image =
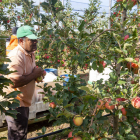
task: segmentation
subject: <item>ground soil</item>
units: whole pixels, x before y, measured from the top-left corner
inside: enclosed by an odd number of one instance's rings
[[[40,123],[29,124],[28,131],[27,139],[34,138],[32,137],[36,137],[39,135],[36,133],[42,133],[42,127],[46,126],[44,127],[46,127],[46,132],[45,132],[46,134],[49,133],[62,129],[70,127],[69,126],[69,124],[61,124],[63,125],[53,127],[52,124],[52,122],[48,122],[48,120],[44,120],[46,121],[38,122]],[[86,80],[87,83],[89,79],[89,70],[87,70],[84,72],[83,72],[79,70],[78,73],[79,74],[81,75],[81,78]],[[68,132],[65,133],[66,132],[60,133],[52,136],[56,136],[55,140],[59,140],[63,139],[63,140],[67,139],[67,136]],[[64,70],[65,69],[60,69],[59,68],[58,73],[59,76],[63,74],[69,74],[69,70],[68,69]],[[7,130],[0,132],[0,138],[5,137],[7,137]],[[54,138],[51,136],[47,138],[49,139],[47,140],[50,140]]]

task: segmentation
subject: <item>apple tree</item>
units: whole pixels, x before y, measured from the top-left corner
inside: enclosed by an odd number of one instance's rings
[[[66,53],[67,57],[66,61],[72,75],[69,75],[69,81],[65,83],[66,77],[59,78],[58,81],[62,81],[66,85],[64,86],[56,82],[56,87],[52,89],[57,91],[55,95],[52,95],[51,88],[44,85],[44,91],[48,93],[44,99],[46,101],[53,102],[54,106],[50,105],[50,114],[48,116],[50,120],[56,120],[55,125],[66,123],[70,123],[71,131],[69,137],[85,139],[138,139],[139,137],[138,131],[140,126],[138,122],[139,118],[139,79],[138,75],[139,71],[138,38],[139,16],[136,11],[131,10],[134,5],[140,3],[137,1],[125,0],[121,1],[117,1],[112,9],[112,14],[110,18],[112,25],[111,29],[107,29],[106,25],[99,27],[99,22],[97,17],[98,13],[97,4],[99,7],[99,2],[92,0],[90,3],[89,8],[85,10],[84,15],[80,17],[80,21],[73,20],[74,29],[67,24],[69,16],[65,16],[65,12],[64,8],[59,1],[52,1],[44,2],[40,5],[46,10],[51,10],[52,19],[54,18],[57,22],[51,25],[53,28],[46,29],[42,35],[47,34],[52,36],[54,38],[43,46],[49,48],[49,47],[63,50],[62,46],[67,47],[71,53]],[[76,68],[77,66],[82,69],[86,66],[86,68],[97,70],[101,74],[105,68],[109,68],[113,71],[109,74],[110,78],[106,81],[102,79],[96,81],[91,85],[84,86],[86,83],[82,81],[79,75],[74,76]],[[52,22],[48,20],[46,18],[47,22]],[[89,65],[91,61],[93,65]],[[107,115],[102,115],[106,112]],[[70,17],[73,15],[71,12]],[[88,28],[89,32],[86,31]]]

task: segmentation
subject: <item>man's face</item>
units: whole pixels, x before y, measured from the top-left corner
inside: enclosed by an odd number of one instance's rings
[[[30,39],[26,37],[23,41],[22,46],[25,50],[29,53],[33,52],[37,50],[37,45],[38,41],[35,39],[36,40]]]

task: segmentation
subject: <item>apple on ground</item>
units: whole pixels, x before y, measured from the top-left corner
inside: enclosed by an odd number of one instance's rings
[[[111,101],[111,98],[107,99],[107,102],[105,103],[105,107],[110,110],[113,110],[115,107],[115,105],[110,105]]]
[[[52,108],[55,108],[56,106],[57,105],[53,102],[52,102],[48,105]]]
[[[74,124],[77,126],[78,126],[82,125],[83,121],[83,118],[79,115],[75,115],[73,119]]]

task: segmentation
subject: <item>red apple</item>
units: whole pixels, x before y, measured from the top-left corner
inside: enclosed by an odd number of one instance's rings
[[[82,125],[83,121],[83,118],[79,115],[75,115],[73,119],[74,124],[77,126],[78,126]]]
[[[106,64],[104,61],[100,61],[99,63],[102,64],[103,68],[105,68]]]
[[[127,35],[124,37],[124,41],[128,39],[129,37],[129,35]]]
[[[140,109],[140,97],[136,97],[132,99],[131,102],[132,106],[137,109]]]
[[[133,80],[132,79],[131,84],[136,84],[137,82]]]
[[[62,67],[66,66],[64,65],[66,64],[62,64]]]
[[[7,23],[11,22],[9,21],[11,20],[7,20]]]
[[[131,66],[132,68],[137,69],[138,69],[138,65],[134,63],[132,63]]]
[[[78,136],[76,137],[74,137],[73,140],[82,140],[82,138]]]
[[[103,100],[99,99],[97,105],[98,109],[104,110],[105,108],[105,104],[104,106],[105,102]]]
[[[122,108],[121,111],[122,111],[122,115],[126,116],[127,112],[125,108]]]
[[[115,107],[115,105],[110,105],[111,101],[111,98],[107,99],[107,102],[105,103],[105,107],[110,110],[114,109]]]
[[[136,74],[138,74],[138,68],[134,69],[133,68],[133,73]]]
[[[17,16],[18,19],[20,19],[20,16]]]
[[[131,0],[132,3],[133,1],[133,6],[136,5],[137,1],[138,0]]]
[[[47,75],[46,74],[46,71],[44,69],[43,76]]]
[[[123,98],[117,98],[116,101],[120,102],[121,101],[125,101],[127,99]]]
[[[52,108],[55,108],[56,106],[57,105],[53,102],[52,102],[48,105]]]
[[[69,131],[68,138],[72,137],[71,140],[73,140],[72,131],[70,133]]]
[[[1,3],[3,1],[1,0],[0,0]]]
[[[60,61],[61,60],[57,60],[58,64]]]
[[[120,2],[124,0],[122,0],[117,0],[117,2]]]
[[[40,82],[42,82],[43,78],[42,76],[39,77],[35,80],[39,83]]]

